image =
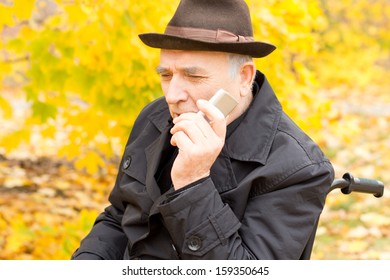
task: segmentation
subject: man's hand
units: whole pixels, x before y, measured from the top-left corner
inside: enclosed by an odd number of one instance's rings
[[[202,178],[209,176],[211,167],[221,151],[225,143],[226,127],[226,120],[222,113],[214,106],[209,102],[205,100],[198,100],[197,105],[200,111],[206,116],[207,120],[200,113],[184,113],[173,120],[174,125],[171,131],[172,135],[171,144],[178,147],[179,152],[174,162],[171,172],[171,177],[175,190],[179,189]]]

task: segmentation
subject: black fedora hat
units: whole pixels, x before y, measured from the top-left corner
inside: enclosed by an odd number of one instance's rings
[[[247,4],[242,0],[181,0],[181,1],[173,17],[166,28],[164,33],[145,33],[139,35],[140,39],[147,45],[154,48],[166,49],[187,50],[215,51],[242,54],[254,57],[263,57],[271,53],[276,47],[271,44],[254,40],[251,20],[249,10]]]

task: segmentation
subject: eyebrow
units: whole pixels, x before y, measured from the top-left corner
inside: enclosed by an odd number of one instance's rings
[[[196,67],[187,67],[183,68],[183,71],[188,74],[205,74],[205,72],[202,68]]]
[[[156,70],[157,74],[159,74],[169,71],[169,69],[165,67],[159,66],[157,66],[155,70]]]
[[[195,67],[187,67],[179,68],[179,71],[181,71],[187,74],[200,74],[204,75],[206,74],[204,69],[199,67],[193,66]],[[157,74],[161,74],[163,73],[170,72],[170,69],[162,66],[157,66],[156,69]]]

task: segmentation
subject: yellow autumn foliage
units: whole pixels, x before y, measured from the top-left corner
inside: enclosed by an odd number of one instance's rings
[[[5,152],[9,152],[21,143],[20,136],[26,126],[38,125],[42,128],[41,135],[45,138],[55,138],[55,131],[63,131],[65,140],[59,145],[57,154],[77,161],[79,167],[94,171],[108,158],[119,154],[133,122],[139,111],[146,103],[161,95],[158,78],[154,71],[158,58],[158,52],[143,45],[137,35],[142,32],[157,31],[162,32],[179,1],[145,1],[141,3],[113,0],[98,1],[90,0],[59,1],[37,0],[34,6],[33,1],[21,0],[9,5],[2,4],[0,25],[6,30],[13,30],[12,34],[3,36],[2,45],[3,49],[1,75],[3,81],[2,88],[22,86],[25,93],[23,99],[31,104],[25,123],[0,136],[0,142]],[[331,100],[319,94],[320,89],[340,87],[340,85],[363,88],[374,79],[379,81],[381,68],[375,63],[385,55],[390,40],[387,32],[389,8],[385,1],[283,1],[270,0],[266,1],[247,1],[252,13],[255,37],[275,44],[279,48],[268,57],[257,61],[258,68],[266,73],[279,96],[285,109],[298,124],[318,141],[325,144],[322,127],[337,124],[338,120],[327,117],[331,114]],[[5,97],[0,97],[0,104],[4,117],[12,117],[12,108]],[[29,142],[31,135],[26,135],[22,141]],[[368,24],[367,32],[360,32]],[[93,158],[91,152],[97,154]]]

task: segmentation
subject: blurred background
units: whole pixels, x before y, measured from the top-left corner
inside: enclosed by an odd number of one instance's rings
[[[159,85],[159,78],[154,70],[158,63],[159,51],[143,46],[137,35],[143,32],[162,32],[177,6],[179,0],[141,1],[111,0],[0,0],[0,259],[69,259],[83,237],[88,233],[96,217],[107,204],[107,198],[114,183],[118,164],[134,120],[143,106],[162,94]],[[354,176],[379,179],[390,186],[390,0],[248,0],[256,39],[274,43],[278,49],[266,58],[256,60],[257,67],[266,74],[287,112],[321,147],[334,164],[337,178],[350,171]],[[386,188],[384,197],[377,199],[371,195],[353,194],[346,196],[337,191],[329,195],[319,224],[312,259],[390,259],[390,190]]]

